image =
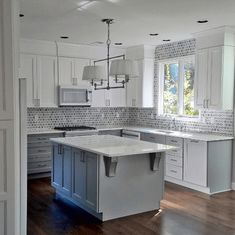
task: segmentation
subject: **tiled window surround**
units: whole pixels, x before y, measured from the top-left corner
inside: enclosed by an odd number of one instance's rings
[[[56,126],[70,125],[109,126],[136,125],[149,126],[159,128],[169,128],[171,123],[171,118],[157,115],[158,85],[158,60],[162,60],[170,58],[192,55],[195,54],[195,38],[183,41],[170,43],[162,45],[156,47],[155,56],[156,59],[155,64],[154,98],[155,104],[155,108],[85,108],[77,107],[55,108],[28,108],[28,128],[32,129],[35,128],[52,128]],[[214,133],[228,135],[233,135],[233,111],[221,111],[201,110],[199,118],[176,118],[176,124],[177,128],[181,128],[188,131],[210,132]]]

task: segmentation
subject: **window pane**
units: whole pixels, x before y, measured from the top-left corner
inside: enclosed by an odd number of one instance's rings
[[[179,82],[179,64],[177,63],[166,63],[168,64],[164,64],[164,92],[163,96],[164,106],[164,113],[174,114],[178,114],[178,100],[179,94],[178,96]]]
[[[198,115],[198,110],[195,110],[194,107],[194,82],[195,72],[194,63],[190,62],[184,64],[184,115],[190,115],[190,116],[194,115]]]

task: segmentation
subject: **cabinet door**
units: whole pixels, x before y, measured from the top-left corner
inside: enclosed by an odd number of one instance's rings
[[[195,89],[195,103],[196,107],[203,108],[204,106],[204,102],[207,98],[208,77],[208,60],[209,58],[208,53],[208,49],[204,49],[202,50],[198,50],[196,56],[196,70]]]
[[[37,73],[37,69],[36,71],[37,65],[37,61],[36,56],[32,55],[27,55],[21,54],[20,59],[20,77],[23,78],[27,78],[27,107],[32,107],[39,106],[38,92],[37,87],[38,89]]]
[[[72,84],[76,83],[74,68],[74,60],[75,59],[71,58],[60,57],[59,60],[59,85],[74,85]]]
[[[76,149],[75,148],[72,152],[72,194],[72,198],[77,201],[84,204],[85,203],[86,183],[86,165],[84,152]]]
[[[38,78],[39,78],[40,85],[39,87],[40,107],[58,107],[58,103],[57,99],[58,95],[58,82],[57,65],[57,61],[56,57],[44,56],[38,56],[37,61]]]
[[[83,71],[84,67],[90,64],[90,60],[86,59],[76,59],[78,58],[74,59],[74,69],[75,75],[74,73],[76,80],[77,78],[77,82],[80,83],[89,84],[85,81],[82,81]]]
[[[103,107],[107,106],[105,104],[105,90],[94,90],[93,88],[92,93],[92,107]]]
[[[138,81],[140,80],[134,79],[130,79],[126,86],[126,100],[127,104],[126,102],[127,107],[137,107],[139,106],[138,101],[137,93]]]
[[[213,109],[214,108],[219,108],[221,107],[221,103],[222,77],[222,68],[223,60],[222,62],[223,54],[223,47],[217,47],[209,49],[209,63],[208,68],[209,72],[207,89],[208,97],[208,107]]]
[[[190,140],[185,140],[184,143],[184,180],[191,183],[202,186],[206,187],[207,185],[207,142],[202,141]]]
[[[63,149],[63,159],[62,182],[62,189],[63,193],[67,195],[67,196],[71,196],[72,180],[72,156],[71,147],[64,146]]]
[[[86,201],[86,205],[95,210],[97,209],[97,185],[98,177],[97,172],[98,172],[97,168],[98,166],[98,162],[97,164],[98,159],[97,155],[92,153],[86,152],[85,151],[86,170],[86,193],[85,197]]]
[[[62,188],[62,171],[63,161],[62,146],[57,144],[53,145],[53,165],[52,180],[52,184],[55,188],[60,189]]]

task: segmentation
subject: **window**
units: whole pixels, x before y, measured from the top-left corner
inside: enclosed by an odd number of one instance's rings
[[[159,89],[160,93],[159,102],[159,110],[160,114],[168,114],[190,116],[194,116],[198,115],[198,111],[194,107],[194,84],[195,68],[194,57],[188,57],[184,58],[179,58],[177,59],[164,61],[159,63],[160,81]]]

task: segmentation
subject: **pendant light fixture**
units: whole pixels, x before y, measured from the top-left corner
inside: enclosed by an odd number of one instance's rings
[[[125,84],[129,81],[130,78],[138,78],[138,67],[135,61],[125,59],[125,55],[121,55],[112,57],[110,57],[110,47],[111,43],[110,36],[110,25],[114,23],[114,19],[103,19],[102,22],[106,23],[108,32],[106,44],[107,46],[107,58],[94,61],[94,65],[90,66],[85,66],[83,72],[83,80],[89,80],[94,88],[95,90],[108,89],[106,90],[121,88],[125,88]],[[107,61],[107,72],[106,76],[104,67],[97,65],[97,63]],[[115,85],[111,85],[110,80],[110,76],[114,77]],[[111,60],[111,66],[109,65]]]

